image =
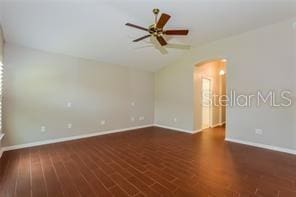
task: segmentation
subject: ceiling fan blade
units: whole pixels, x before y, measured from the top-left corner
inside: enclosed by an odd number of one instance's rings
[[[178,49],[183,50],[188,50],[192,47],[190,45],[178,44],[177,44],[170,43],[166,45],[166,48]]]
[[[162,46],[167,45],[167,43],[163,37],[161,36],[157,36],[156,38],[160,44]]]
[[[137,50],[142,49],[155,47],[152,45],[144,45],[146,46],[133,47],[133,49]]]
[[[156,25],[156,27],[162,29],[168,21],[169,20],[171,16],[167,14],[163,13],[159,19]]]
[[[190,30],[167,30],[163,32],[165,33],[163,34],[170,35],[187,35],[189,31]]]
[[[150,38],[150,42],[152,43],[154,48],[158,50],[162,55],[164,55],[168,54],[168,52],[165,47],[162,47],[159,43],[155,36],[151,36]]]
[[[132,27],[146,31],[150,31],[148,29],[140,26],[129,23],[127,23],[124,25]]]
[[[144,36],[137,39],[133,40],[133,42],[137,42],[147,38],[151,36],[150,34],[145,36]]]

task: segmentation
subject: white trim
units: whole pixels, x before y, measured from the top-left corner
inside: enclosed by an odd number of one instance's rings
[[[201,82],[200,80],[201,86],[201,101],[203,106],[203,79],[205,79],[209,80],[210,86],[210,91],[209,89],[210,95],[213,95],[213,79],[214,81],[213,77],[205,75],[202,75],[201,78]],[[209,125],[211,125],[212,125],[213,121],[213,107],[212,102],[209,107]],[[201,113],[202,125],[203,123],[203,107],[202,105]],[[209,126],[210,129],[211,126]],[[205,129],[207,128],[202,128]]]
[[[2,140],[5,134],[4,133],[0,133],[0,142]]]
[[[79,139],[91,137],[103,135],[115,133],[129,131],[144,128],[156,126],[155,127],[165,128],[171,130],[183,132],[191,134],[197,133],[202,131],[202,129],[193,131],[177,128],[167,126],[158,124],[148,124],[150,125],[145,125],[136,127],[132,127],[128,128],[113,130],[98,132],[82,135],[73,136],[69,137],[61,138],[57,139],[53,139],[41,141],[29,143],[4,147],[0,148],[0,159],[4,151],[6,151],[24,148],[42,145],[50,144],[54,143],[67,141]],[[240,140],[229,138],[225,138],[225,141],[237,143],[267,149],[296,155],[296,150],[278,147],[269,145],[251,142]],[[225,123],[221,123],[218,125],[222,125]],[[3,134],[2,137],[4,136]]]
[[[211,125],[210,129],[211,128],[212,128],[224,125],[225,124],[225,120],[224,122],[221,122],[214,125]]]
[[[296,155],[296,150],[285,148],[278,147],[264,144],[251,142],[247,141],[240,140],[229,138],[225,138],[225,141],[237,143],[251,146],[267,149],[271,150],[276,151],[292,154]]]
[[[54,143],[67,141],[79,139],[84,138],[92,137],[101,135],[110,134],[114,133],[121,132],[129,131],[144,128],[151,127],[155,126],[152,124],[148,124],[150,125],[146,125],[140,126],[127,128],[114,130],[104,131],[86,134],[82,135],[78,135],[74,136],[48,140],[40,141],[29,143],[17,145],[2,147],[2,152],[18,149],[36,146],[50,144]]]
[[[1,146],[1,141],[3,138],[5,134],[4,133],[0,133],[0,160],[4,151],[2,147]]]
[[[154,126],[158,127],[172,130],[177,131],[188,133],[192,134],[198,132],[199,130],[198,131],[194,131],[182,129],[168,126],[158,124],[154,124]]]
[[[200,129],[198,130],[192,131],[192,134],[198,133],[202,131],[204,129]]]

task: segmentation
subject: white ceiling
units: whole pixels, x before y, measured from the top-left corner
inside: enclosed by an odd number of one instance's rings
[[[168,38],[170,43],[174,43],[194,46],[240,33],[279,21],[296,15],[296,0],[179,0],[104,0],[0,0],[0,18],[6,42],[15,43],[32,48],[79,57],[120,65],[129,66],[147,70],[154,71],[177,60],[183,56],[188,49],[179,45],[172,45],[166,48],[167,54],[162,50],[153,47],[149,39],[138,43],[133,43],[132,40],[145,34],[145,32],[125,26],[126,21],[143,26],[147,26],[153,22],[153,16],[151,10],[156,7],[172,16],[166,27],[171,28],[187,28],[191,31],[186,38],[177,37]]]

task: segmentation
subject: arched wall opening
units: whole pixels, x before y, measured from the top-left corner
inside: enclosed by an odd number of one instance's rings
[[[212,128],[226,124],[226,103],[225,101],[227,93],[226,92],[226,68],[227,60],[219,58],[220,59],[213,59],[200,62],[194,66],[194,130],[198,132],[208,128]]]

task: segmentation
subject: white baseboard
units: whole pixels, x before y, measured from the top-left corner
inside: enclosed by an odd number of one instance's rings
[[[115,130],[104,131],[91,133],[83,135],[79,135],[75,136],[60,138],[34,142],[17,145],[2,147],[0,154],[1,152],[1,154],[6,151],[18,149],[43,145],[61,142],[79,139],[97,136],[101,135],[110,134],[114,133],[127,131],[144,128],[150,127],[154,126],[168,129],[193,134],[201,131],[202,130],[193,131],[176,128],[163,125],[155,124],[148,124],[150,125],[146,125],[135,127],[133,127]]]
[[[4,151],[6,151],[24,148],[36,146],[49,144],[67,141],[85,138],[103,135],[121,132],[129,131],[144,128],[155,126],[158,127],[187,133],[192,134],[202,131],[202,129],[194,131],[171,127],[163,125],[155,124],[151,124],[147,125],[144,125],[140,126],[121,129],[105,131],[86,134],[84,135],[80,135],[62,138],[57,139],[53,139],[35,142],[23,144],[4,147],[0,148],[0,159]],[[246,145],[253,146],[266,149],[292,154],[296,155],[296,150],[278,147],[269,145],[251,142],[240,140],[229,138],[225,138],[225,141],[227,141]],[[223,122],[222,125],[224,124]]]
[[[251,142],[247,141],[240,140],[229,138],[225,138],[225,141],[227,141],[241,144],[257,147],[271,150],[276,151],[292,154],[296,155],[296,150],[285,148],[273,146],[264,144]]]
[[[154,124],[155,127],[157,127],[173,130],[183,132],[192,134],[197,132],[199,131],[192,131],[178,128],[167,126],[158,124]]]
[[[226,122],[221,122],[214,125],[210,125],[212,126],[209,128],[213,128],[224,125],[225,123]]]
[[[202,131],[204,129],[200,129],[198,130],[192,131],[192,134],[198,133]]]
[[[145,125],[134,127],[127,128],[114,130],[104,131],[91,133],[82,135],[78,135],[74,136],[48,140],[40,141],[29,143],[17,145],[2,147],[2,152],[18,149],[24,148],[37,146],[42,145],[50,144],[54,143],[67,141],[85,138],[97,136],[102,135],[115,133],[129,131],[144,128],[155,126],[152,124],[148,124],[150,125]]]

